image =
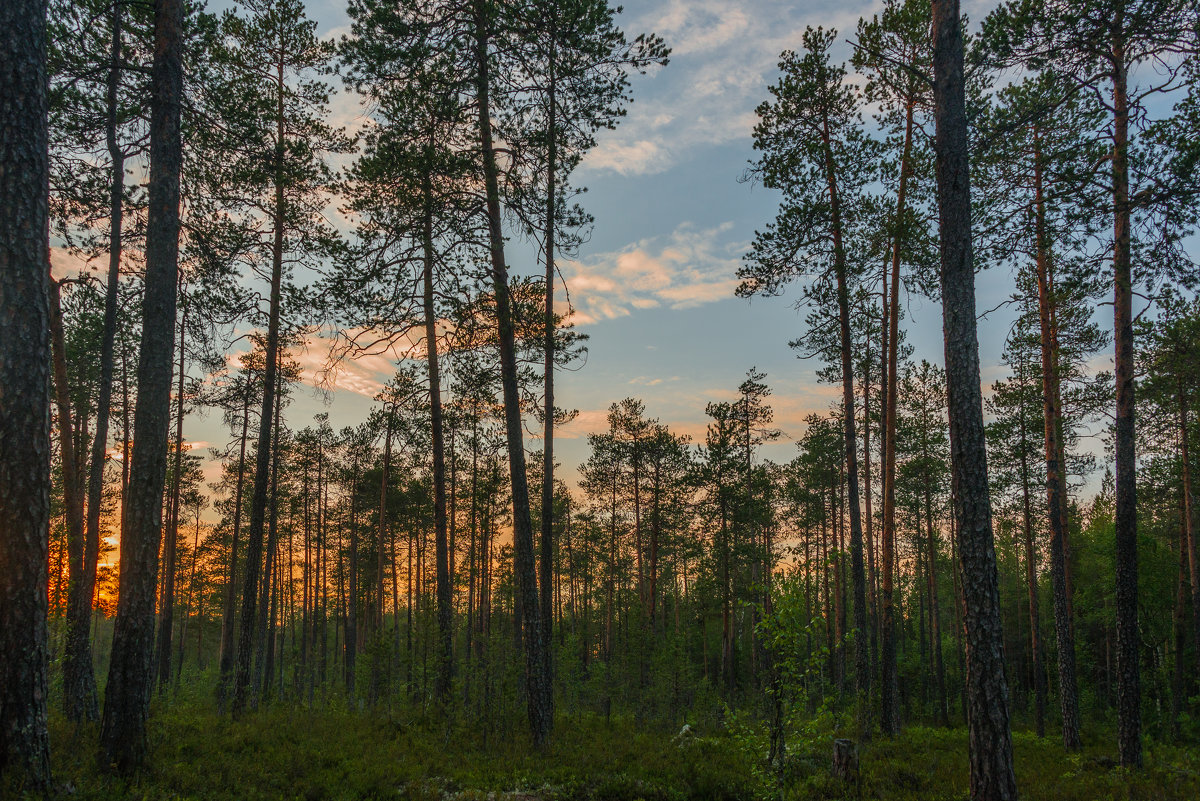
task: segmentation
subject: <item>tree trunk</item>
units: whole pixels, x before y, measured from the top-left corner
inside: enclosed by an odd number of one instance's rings
[[[871,369],[870,336],[865,344],[863,379],[863,448],[864,464],[863,473],[865,513],[864,518],[864,533],[868,580],[867,587],[870,618],[869,632],[870,646],[870,675],[874,675],[878,668],[878,622],[877,577],[873,528],[873,485],[871,463],[871,407],[870,402],[871,388],[870,373]]]
[[[94,720],[96,716],[96,703],[88,634],[90,626],[90,590],[86,602],[80,604],[86,568],[83,497],[80,485],[81,467],[72,432],[72,415],[67,371],[64,328],[61,306],[61,285],[51,279],[50,320],[55,396],[57,408],[66,528],[66,548],[70,577],[66,615],[64,674],[64,702],[68,719],[73,721]]]
[[[1034,544],[1033,522],[1030,486],[1030,471],[1028,461],[1027,430],[1024,409],[1019,407],[1017,412],[1020,420],[1020,466],[1022,489],[1023,530],[1025,549],[1027,591],[1029,608],[1032,683],[1035,691],[1035,724],[1038,737],[1045,737],[1046,682],[1042,657],[1042,649],[1037,581],[1036,551]],[[1066,705],[1064,700],[1064,742],[1068,749],[1072,748],[1067,738],[1067,725]],[[1054,505],[1048,507],[1050,516],[1054,516]],[[1065,697],[1067,692],[1060,688],[1060,693]],[[1049,476],[1049,460],[1047,464]]]
[[[100,739],[101,764],[127,774],[144,763],[147,754],[146,723],[149,705],[154,637],[154,611],[167,450],[177,285],[181,151],[180,122],[183,87],[183,3],[179,0],[155,0],[155,40],[151,98],[149,198],[146,240],[142,338],[137,374],[138,393],[128,490],[125,497],[120,552],[119,595]]]
[[[890,305],[887,314],[886,384],[884,410],[883,514],[882,529],[882,557],[883,584],[881,592],[882,673],[881,682],[881,726],[885,734],[894,735],[900,732],[898,674],[896,651],[895,613],[893,599],[893,572],[896,560],[895,489],[896,459],[896,416],[898,401],[898,331],[900,275],[902,244],[902,219],[906,207],[907,185],[911,170],[911,152],[914,118],[914,109],[911,100],[906,107],[905,135],[897,197],[896,232],[892,245],[892,259],[888,297]]]
[[[555,323],[554,313],[557,143],[557,76],[556,71],[557,7],[552,4],[549,35],[548,86],[547,164],[545,240],[544,245],[545,278],[544,343],[544,392],[543,461],[540,562],[543,675],[548,683],[553,680],[552,642],[552,610],[554,491],[554,391]],[[548,695],[549,703],[553,704],[553,692]],[[553,706],[548,713],[553,720]]]
[[[247,368],[246,389],[243,410],[243,422],[239,445],[238,470],[234,495],[233,526],[229,559],[228,577],[225,589],[222,625],[217,695],[219,707],[223,712],[235,663],[236,593],[237,559],[242,515],[245,468],[245,457],[249,420],[249,411],[253,385],[250,374]],[[307,473],[305,473],[305,499],[307,516]],[[306,517],[306,539],[307,543],[307,521]]]
[[[12,764],[14,775],[23,770],[26,785],[40,794],[50,791],[49,742],[47,732],[47,636],[51,450],[50,389],[50,288],[48,234],[48,165],[46,39],[46,0],[8,0],[0,5],[0,100],[0,249],[0,453],[0,608],[0,775]]]
[[[191,570],[188,585],[188,594],[184,606],[178,643],[177,657],[175,669],[175,683],[177,689],[180,682],[183,662],[188,619],[191,612],[192,599],[196,596],[195,587],[200,539],[200,517],[197,513],[194,539]],[[199,666],[199,641],[198,643],[197,662]]]
[[[490,120],[489,8],[480,0],[472,5],[475,40],[476,99],[485,184],[490,251],[500,349],[501,372],[513,507],[514,572],[520,589],[526,632],[525,642],[528,713],[535,746],[544,746],[553,725],[552,690],[542,654],[543,641],[529,504],[515,349],[515,327],[509,294],[508,271],[505,258],[497,167]]]
[[[853,589],[855,644],[855,686],[864,710],[867,706],[871,680],[866,608],[866,580],[863,550],[863,536],[860,506],[855,405],[855,393],[850,322],[848,272],[843,239],[841,201],[827,119],[823,134],[827,184],[830,201],[839,317],[845,459],[845,475],[849,506],[851,566]],[[870,732],[869,718],[864,717],[860,722],[863,735]],[[844,621],[844,607],[838,619]],[[839,568],[839,587],[842,573]],[[885,723],[885,732],[890,732]]]
[[[164,694],[170,682],[171,666],[172,635],[175,599],[176,558],[182,485],[182,456],[183,452],[182,431],[184,414],[185,344],[187,313],[187,301],[186,296],[181,301],[182,309],[178,334],[179,355],[175,436],[173,460],[173,478],[165,544],[163,550],[163,571],[159,616],[157,681],[160,694]]]
[[[928,544],[928,589],[930,597],[931,642],[938,695],[938,707],[942,726],[950,727],[945,679],[937,580],[937,559],[938,555],[937,538],[933,522],[933,507],[930,486],[926,483],[924,495]]]
[[[1137,549],[1134,366],[1129,185],[1128,142],[1129,118],[1125,45],[1121,32],[1124,26],[1124,7],[1119,3],[1114,10],[1112,51],[1113,73],[1113,149],[1112,153],[1114,228],[1114,325],[1116,400],[1115,426],[1116,488],[1115,509],[1116,618],[1118,691],[1118,745],[1121,765],[1140,767],[1142,763],[1138,613],[1138,553]]]
[[[68,719],[94,721],[99,719],[98,700],[90,641],[87,635],[90,625],[99,554],[99,521],[103,496],[103,480],[107,449],[111,408],[118,292],[122,242],[124,170],[125,155],[117,140],[117,96],[121,72],[122,4],[118,1],[112,5],[112,33],[106,103],[106,142],[111,161],[109,261],[101,344],[100,371],[96,426],[92,447],[87,497],[82,573],[77,586],[77,596],[69,603],[68,640],[63,669],[64,697]],[[71,636],[78,636],[78,642],[72,642]]]
[[[1050,278],[1050,249],[1045,224],[1043,172],[1039,132],[1035,131],[1035,233],[1037,241],[1036,269],[1038,286],[1046,476],[1047,506],[1051,538],[1051,578],[1058,660],[1059,692],[1064,747],[1071,751],[1080,748],[1079,721],[1073,624],[1071,619],[1066,564],[1067,501],[1063,459],[1062,426],[1056,336],[1052,322],[1052,308],[1055,302],[1051,295]],[[1031,619],[1037,614],[1035,588],[1030,585]],[[1035,671],[1040,660],[1040,636],[1035,633]],[[1027,544],[1027,558],[1032,558],[1031,544]],[[1030,561],[1029,572],[1036,570]]]
[[[1197,553],[1197,520],[1190,462],[1190,446],[1189,409],[1186,389],[1181,378],[1178,385],[1178,399],[1180,422],[1180,454],[1182,469],[1182,526],[1183,546],[1186,552],[1188,565],[1190,569],[1190,585],[1193,614],[1192,618],[1194,638],[1196,644],[1196,675],[1200,678],[1200,557]]]
[[[961,21],[958,0],[933,0],[935,139],[937,189],[941,235],[941,277],[952,465],[963,577],[967,647],[968,734],[971,771],[970,789],[973,801],[1006,801],[1017,798],[1004,661],[997,570],[992,530],[980,383],[972,245],[968,131],[965,104]]]
[[[1186,646],[1186,610],[1188,595],[1188,572],[1187,507],[1185,496],[1181,494],[1179,507],[1181,516],[1178,545],[1178,573],[1176,597],[1173,618],[1174,660],[1172,682],[1172,713],[1171,732],[1177,738],[1181,736],[1181,717],[1187,701],[1184,680],[1184,654]]]
[[[278,525],[278,477],[279,461],[280,415],[282,392],[282,378],[277,371],[274,398],[274,409],[272,431],[270,484],[266,544],[263,561],[264,571],[259,584],[256,630],[254,637],[254,667],[253,690],[256,698],[264,698],[269,687],[271,672],[267,655],[269,639],[270,604]]]
[[[346,693],[352,704],[355,700],[356,684],[356,668],[358,640],[358,534],[357,508],[358,480],[360,474],[359,463],[356,456],[351,467],[350,495],[349,502],[349,525],[350,539],[348,565],[348,598],[346,624],[345,653],[345,675]]]
[[[277,127],[275,144],[272,266],[267,337],[265,347],[263,394],[259,428],[245,570],[232,712],[236,718],[245,710],[252,689],[251,678],[258,587],[263,566],[263,537],[267,506],[275,391],[280,341],[280,316],[285,214],[284,160],[285,156],[284,93],[283,67],[281,60],[276,66],[276,119]]]
[[[382,651],[385,598],[384,592],[385,558],[384,545],[388,535],[387,526],[387,505],[388,485],[391,463],[392,416],[385,403],[385,442],[381,472],[380,493],[376,539],[376,605],[373,621],[373,637],[378,647],[373,651],[371,669],[371,685],[368,697],[371,704],[377,702],[382,683],[383,655]]]
[[[452,604],[449,565],[444,425],[434,292],[433,193],[431,176],[426,172],[423,183],[424,200],[423,257],[423,300],[425,323],[426,353],[430,398],[434,503],[437,618],[439,638],[435,692],[441,702],[449,701],[453,673]]]

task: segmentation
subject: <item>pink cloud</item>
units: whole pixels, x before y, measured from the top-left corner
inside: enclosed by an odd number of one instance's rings
[[[675,309],[685,309],[732,297],[738,282],[735,276],[746,243],[725,240],[724,236],[733,226],[729,223],[701,230],[685,222],[668,235],[643,239],[621,250],[600,254],[586,261],[575,261],[564,265],[565,279],[575,311],[574,323],[584,325],[624,317],[635,311],[665,306]]]

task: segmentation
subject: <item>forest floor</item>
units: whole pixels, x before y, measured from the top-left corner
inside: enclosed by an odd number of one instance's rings
[[[784,777],[765,767],[766,741],[762,728],[742,725],[739,733],[662,730],[636,726],[634,720],[560,714],[550,747],[540,753],[531,749],[520,721],[486,730],[469,722],[446,724],[412,709],[406,713],[356,712],[334,702],[313,708],[277,707],[255,712],[236,722],[217,714],[210,703],[184,699],[155,710],[150,727],[152,766],[129,782],[96,772],[96,727],[74,728],[55,713],[51,722],[55,782],[66,799],[292,799],[318,801],[341,799],[413,799],[417,801],[561,801],[567,799],[674,801],[684,799],[967,799],[968,789],[966,730],[911,727],[895,740],[877,738],[859,748],[863,776],[858,787],[833,778],[829,771],[832,734],[792,744]],[[1018,731],[1014,738],[1021,799],[1153,801],[1200,799],[1200,749],[1147,741],[1145,768],[1133,773],[1113,764],[1111,737],[1088,736],[1093,744],[1077,754],[1066,755],[1056,739]]]

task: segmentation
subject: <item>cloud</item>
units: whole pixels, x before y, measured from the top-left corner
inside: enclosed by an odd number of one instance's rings
[[[675,310],[689,308],[732,297],[738,283],[735,274],[746,246],[744,242],[726,241],[722,237],[733,227],[729,222],[704,230],[684,222],[669,235],[646,238],[617,251],[600,254],[585,262],[573,261],[564,265],[564,273],[575,313],[574,322],[583,325],[627,316],[636,310],[664,307]]]
[[[838,28],[839,40],[851,38],[859,15],[872,15],[882,4],[873,0],[853,0],[837,2],[780,3],[775,0],[748,0],[736,4],[724,0],[671,0],[650,5],[644,12],[621,21],[631,35],[646,31],[660,35],[672,50],[668,67],[634,79],[633,95],[637,98],[616,130],[602,132],[597,145],[582,162],[585,169],[616,172],[623,175],[650,175],[660,173],[694,156],[696,149],[750,138],[756,121],[755,107],[767,97],[767,86],[775,80],[779,55],[783,50],[799,48],[803,29],[810,24]],[[835,58],[848,58],[849,47],[841,44]]]
[[[584,162],[587,167],[598,170],[609,170],[625,175],[655,174],[664,171],[674,163],[675,159],[664,143],[645,139],[628,142],[613,138],[607,138],[597,144],[593,150],[589,152]]]
[[[597,433],[607,431],[608,427],[607,417],[608,409],[594,409],[592,410],[582,410],[570,421],[558,427],[555,433],[556,439],[583,439],[590,433]]]
[[[366,348],[372,337],[366,336],[361,328],[343,331],[344,337],[357,336],[368,352],[364,354],[347,354],[345,340],[319,335],[309,335],[302,346],[289,348],[288,356],[300,366],[302,382],[318,389],[332,391],[344,390],[371,398],[375,397],[396,373],[399,363],[406,359],[423,359],[425,355],[424,338],[415,332],[398,338],[390,344],[382,343]],[[231,369],[238,367],[240,358],[246,354],[244,350],[227,354],[226,359]]]
[[[88,262],[76,254],[65,248],[51,246],[50,251],[50,266],[52,278],[57,281],[67,278],[76,278],[81,275],[93,272],[98,268],[98,262]]]

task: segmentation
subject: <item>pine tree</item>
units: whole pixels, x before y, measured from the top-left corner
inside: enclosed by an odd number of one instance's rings
[[[0,386],[4,386],[0,412],[0,440],[5,456],[0,465],[0,641],[5,656],[0,668],[0,770],[11,764],[31,790],[48,795],[50,784],[49,741],[47,733],[47,571],[50,501],[50,289],[48,239],[48,194],[49,168],[47,123],[46,2],[38,0],[21,0],[0,6],[0,104],[7,116],[0,125],[0,357]]]
[[[751,170],[766,186],[782,190],[785,199],[775,222],[758,235],[740,273],[739,295],[777,294],[788,281],[811,270],[814,259],[823,271],[817,275],[818,283],[831,280],[836,288],[843,392],[843,418],[854,598],[856,687],[865,697],[870,685],[866,608],[866,589],[857,459],[854,370],[850,321],[851,268],[848,251],[863,188],[871,179],[869,168],[871,149],[861,130],[858,91],[845,83],[845,67],[831,65],[829,52],[836,32],[809,28],[803,36],[804,53],[785,52],[779,65],[785,77],[770,89],[774,99],[758,106],[760,121],[755,130],[755,148],[764,154]],[[894,734],[899,725],[894,693],[894,654],[888,650],[890,621],[888,564],[885,558],[883,601],[884,650],[883,731]]]
[[[144,764],[147,754],[146,721],[149,705],[154,628],[154,599],[161,528],[161,499],[165,478],[178,266],[180,177],[182,158],[180,127],[183,86],[183,4],[177,0],[157,0],[155,7],[155,57],[152,72],[152,92],[149,205],[146,239],[146,268],[142,339],[137,378],[138,399],[128,493],[123,512],[121,547],[121,584],[102,722],[101,764],[127,774]]]
[[[961,547],[967,650],[967,688],[971,797],[976,801],[1006,801],[1017,798],[1003,651],[997,571],[992,530],[980,383],[972,242],[968,131],[966,114],[963,39],[958,1],[936,0],[933,7],[935,144],[941,247],[941,280],[952,468],[954,473],[956,526]]]
[[[1198,8],[1187,0],[1096,0],[1092,2],[1061,2],[1057,0],[1013,0],[990,16],[988,28],[1001,61],[1052,71],[1068,92],[1087,91],[1099,97],[1109,117],[1103,136],[1109,141],[1111,172],[1105,209],[1112,219],[1116,410],[1115,414],[1118,713],[1118,745],[1122,765],[1141,766],[1141,693],[1138,620],[1138,581],[1133,300],[1134,217],[1171,198],[1171,193],[1147,187],[1146,166],[1137,147],[1137,121],[1149,98],[1173,88],[1200,52]],[[1156,64],[1156,69],[1138,71],[1139,65]]]

